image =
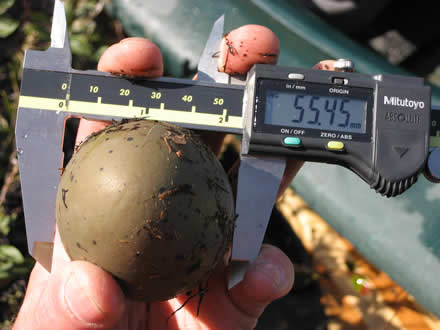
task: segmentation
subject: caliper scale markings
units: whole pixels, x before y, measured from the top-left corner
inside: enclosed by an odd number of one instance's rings
[[[205,83],[194,82],[175,79],[159,79],[139,79],[129,80],[119,77],[82,73],[66,73],[43,71],[25,70],[26,79],[22,89],[19,106],[34,109],[39,109],[68,112],[75,114],[86,114],[98,116],[117,118],[141,118],[171,122],[194,128],[206,129],[211,126],[216,128],[224,127],[224,131],[231,133],[239,133],[242,128],[242,119],[241,108],[243,93],[242,87],[228,86],[221,89],[217,83],[215,87]],[[42,87],[47,85],[40,82],[49,80],[54,88],[49,89]]]

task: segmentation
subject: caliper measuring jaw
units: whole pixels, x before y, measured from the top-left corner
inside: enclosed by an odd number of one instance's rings
[[[16,123],[16,142],[26,228],[29,253],[49,271],[51,267],[53,243],[55,228],[54,212],[56,203],[56,194],[64,155],[60,144],[63,139],[65,122],[71,115],[66,112],[57,112],[55,116],[52,111],[43,111],[19,106]],[[49,70],[67,73],[71,71],[71,54],[64,6],[60,0],[55,0],[51,36],[51,47],[45,51],[39,51],[27,50],[25,56],[24,69]]]
[[[258,256],[264,237],[271,213],[276,200],[281,181],[284,173],[286,161],[284,158],[280,158],[263,156],[254,156],[242,154],[238,175],[238,181],[236,205],[237,218],[233,236],[232,253],[232,258],[230,268],[228,289],[230,289],[243,280],[245,274],[249,266]]]
[[[233,237],[232,252],[228,284],[229,290],[242,281],[249,266],[257,257],[261,247],[273,207],[276,201],[280,185],[286,165],[286,158],[249,153],[250,135],[252,120],[253,103],[255,99],[248,96],[250,90],[254,88],[255,78],[253,74],[247,78],[243,101],[243,122],[244,126],[241,147],[240,167],[238,173],[238,179],[236,203],[236,213],[237,217]]]
[[[241,149],[240,166],[238,172],[238,181],[236,197],[236,213],[237,217],[233,236],[231,261],[229,271],[228,290],[242,281],[249,266],[257,257],[263,241],[264,236],[277,195],[285,167],[285,157],[255,156],[248,154],[249,136],[246,131],[252,128],[246,126],[248,116],[252,117],[253,104],[248,104],[246,90],[253,87],[254,78],[245,80],[243,76],[235,78],[217,70],[217,58],[213,56],[218,50],[224,31],[224,17],[222,16],[215,23],[198,65],[198,79],[212,82],[242,85],[246,85],[244,94],[242,111],[244,128]]]

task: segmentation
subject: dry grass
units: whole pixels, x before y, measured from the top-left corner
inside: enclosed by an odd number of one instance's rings
[[[323,291],[322,301],[328,320],[328,326],[330,330],[345,329],[371,329],[377,330],[410,329],[426,330],[431,329],[440,329],[440,320],[425,310],[401,287],[397,284],[385,273],[370,263],[344,238],[333,229],[315,212],[309,208],[302,198],[291,189],[288,189],[278,203],[278,207],[313,258],[314,269],[319,275],[321,287]]]

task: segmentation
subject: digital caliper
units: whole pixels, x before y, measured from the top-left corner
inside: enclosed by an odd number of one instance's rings
[[[340,164],[350,168],[378,192],[389,197],[398,195],[410,187],[417,179],[418,174],[424,170],[429,153],[429,147],[439,147],[438,128],[440,117],[440,111],[431,111],[431,91],[422,78],[382,75],[372,76],[355,73],[327,71],[282,67],[256,64],[249,73],[245,93],[244,143],[242,145],[242,153],[282,154],[305,160]]]
[[[351,169],[378,192],[389,197],[398,195],[410,187],[422,171],[433,182],[440,182],[440,110],[431,110],[431,90],[420,78],[385,75],[372,76],[350,72],[326,71],[256,64],[248,74],[246,81],[234,78],[217,71],[216,54],[223,32],[223,17],[216,21],[199,64],[198,81],[165,78],[153,79],[131,79],[95,71],[79,71],[71,68],[71,56],[64,7],[60,0],[55,0],[51,48],[44,52],[26,51],[16,127],[16,139],[29,251],[38,260],[50,270],[52,240],[54,235],[56,194],[63,160],[63,141],[66,121],[71,117],[107,120],[131,118],[166,121],[189,128],[242,135],[241,165],[239,170],[236,205],[237,219],[233,242],[230,287],[241,281],[249,264],[257,257],[285,168],[286,159],[290,157],[306,160],[339,164]]]

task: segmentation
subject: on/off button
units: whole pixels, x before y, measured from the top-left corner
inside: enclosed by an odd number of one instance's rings
[[[301,146],[302,143],[300,138],[296,137],[285,137],[283,140],[283,144],[287,146],[293,147],[297,147]]]

